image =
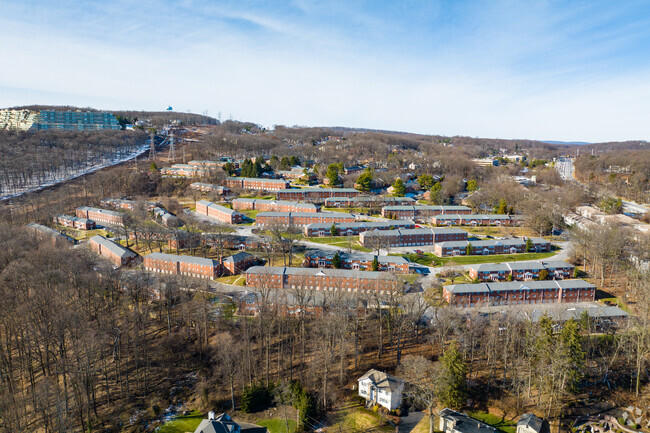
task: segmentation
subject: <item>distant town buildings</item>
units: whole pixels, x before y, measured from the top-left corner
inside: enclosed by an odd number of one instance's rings
[[[27,130],[46,130],[50,129],[63,130],[92,131],[109,129],[110,130],[117,130],[121,129],[116,117],[112,114],[107,112],[87,111],[75,110],[76,111],[64,110],[43,110],[39,112],[28,110],[18,110],[6,109],[0,111],[0,129]]]
[[[289,181],[282,179],[249,178],[243,177],[228,177],[226,180],[226,186],[230,188],[250,189],[257,190],[276,191],[289,188]]]

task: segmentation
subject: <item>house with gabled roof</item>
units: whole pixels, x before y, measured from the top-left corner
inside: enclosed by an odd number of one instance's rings
[[[389,410],[393,410],[397,409],[401,406],[403,389],[405,381],[401,379],[375,369],[371,369],[357,380],[359,388],[358,392],[360,396],[366,399],[367,404],[372,405],[379,405],[384,407]]]

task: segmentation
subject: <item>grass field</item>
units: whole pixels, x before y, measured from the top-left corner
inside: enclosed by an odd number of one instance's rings
[[[113,237],[113,233],[108,231],[104,229],[84,230],[77,230],[66,227],[60,226],[56,226],[56,229],[63,232],[77,240],[85,240],[90,238],[96,235],[100,235],[106,237]]]
[[[455,264],[461,265],[487,263],[495,263],[515,261],[538,260],[544,259],[553,256],[557,252],[546,252],[544,253],[528,253],[500,255],[488,255],[439,257],[431,253],[415,254],[408,254],[404,255],[409,261],[428,266],[439,266]]]
[[[489,425],[507,433],[516,433],[516,422],[510,419],[489,413],[479,412],[469,412],[468,415]]]
[[[354,237],[351,242],[345,237],[316,237],[312,238],[304,237],[303,239],[307,241],[335,246],[336,246],[342,249],[346,249],[350,247],[354,250],[365,252],[371,252],[372,250],[359,245],[357,240]]]
[[[220,282],[226,284],[241,286],[245,286],[245,276],[243,275],[234,275],[230,276],[222,277],[215,279],[215,281]]]
[[[336,432],[363,431],[393,432],[396,430],[389,425],[381,427],[379,425],[380,419],[379,415],[368,410],[360,406],[356,406],[342,409],[328,415],[329,426],[327,430]]]
[[[295,433],[297,429],[295,420],[289,420],[289,431],[287,431],[286,423],[284,419],[268,419],[266,420],[259,420],[256,424],[267,428],[269,433]]]
[[[182,416],[178,416],[172,420],[166,423],[158,429],[158,433],[177,433],[194,432],[200,423],[205,417],[197,411],[193,411],[190,415]]]

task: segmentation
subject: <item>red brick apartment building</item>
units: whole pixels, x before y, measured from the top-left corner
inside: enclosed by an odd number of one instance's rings
[[[236,211],[206,200],[201,200],[196,202],[196,212],[203,215],[215,218],[222,222],[230,224],[238,224],[243,222],[243,215]]]
[[[160,253],[152,253],[144,257],[144,266],[147,271],[173,275],[181,275],[199,278],[204,278],[213,279],[222,274],[221,268],[221,264],[217,261],[210,259],[198,257]]]
[[[331,197],[325,199],[325,207],[352,207],[357,208],[380,207],[404,204],[414,204],[416,200],[407,197],[375,196],[358,196],[354,197]]]
[[[466,241],[442,242],[434,244],[434,254],[440,257],[467,255],[467,246],[471,245],[470,255],[518,254],[519,253],[525,253],[527,240],[518,238],[510,239],[488,240]],[[531,238],[532,246],[532,252],[546,252],[551,251],[551,243],[543,238]]]
[[[299,268],[291,267],[269,267],[255,266],[246,271],[246,286],[254,288],[277,289],[292,289],[301,288],[309,290],[324,291],[357,292],[367,293],[374,292],[383,293],[402,290],[403,283],[395,279],[391,273],[381,272],[332,269]]]
[[[362,232],[359,236],[359,240],[362,245],[372,247],[378,244],[394,247],[423,246],[430,245],[441,242],[468,240],[468,233],[462,229],[448,228],[428,229],[420,228],[421,229],[387,230],[374,230]]]
[[[370,230],[384,230],[407,229],[413,229],[416,227],[414,221],[403,220],[398,221],[378,222],[368,222],[336,223],[335,226],[337,230],[337,236],[354,236],[358,235],[362,232]],[[331,228],[331,224],[316,223],[305,226],[304,232],[305,236],[312,237],[323,237],[332,236]]]
[[[86,218],[82,218],[66,215],[58,215],[53,218],[53,222],[62,226],[67,227],[73,228],[79,230],[90,230],[94,229],[96,225],[95,222]]]
[[[190,184],[190,188],[202,192],[214,192],[220,195],[227,195],[231,193],[230,189],[226,187],[214,184],[208,183],[199,182],[195,182]]]
[[[239,252],[235,254],[222,260],[222,265],[224,269],[231,275],[235,275],[240,273],[255,265],[259,262],[259,258],[250,253],[244,252]]]
[[[298,212],[261,212],[256,215],[256,225],[262,225],[277,224],[286,226],[293,225],[303,226],[316,223],[324,224],[343,223],[349,223],[354,222],[355,218],[352,214],[336,212],[318,212],[314,213]]]
[[[103,207],[111,207],[116,209],[131,210],[135,210],[138,202],[133,200],[123,199],[119,199],[105,198],[100,201],[100,205]],[[144,204],[147,210],[150,211],[161,204],[160,203],[147,201]]]
[[[123,225],[124,214],[114,211],[91,207],[82,206],[76,209],[76,216],[80,218],[84,218],[92,220],[97,223],[113,225]]]
[[[386,271],[404,274],[409,274],[409,262],[405,258],[398,256],[376,256],[372,254],[354,253],[346,253],[338,252],[341,259],[341,269],[359,270],[366,271],[372,270],[372,261],[377,258],[379,267],[377,271]],[[305,254],[305,259],[302,266],[313,268],[333,268],[332,261],[336,253],[332,251],[316,250],[318,251],[310,251]]]
[[[287,180],[281,179],[250,178],[241,177],[228,177],[226,180],[226,186],[232,188],[248,189],[272,191],[276,191],[289,188],[290,184]]]
[[[566,279],[571,278],[574,272],[574,266],[563,261],[533,261],[525,262],[520,262],[497,263],[474,265],[470,266],[469,274],[471,279],[477,279],[480,281],[506,281],[510,275],[513,280],[518,280],[528,281],[538,279],[541,271],[544,270],[548,273],[548,279]]]
[[[130,264],[137,259],[138,255],[132,251],[127,249],[120,245],[100,235],[97,235],[90,238],[89,242],[91,249],[101,256],[108,259],[114,266],[118,267]]]
[[[65,244],[73,245],[77,243],[76,239],[55,230],[49,227],[36,223],[28,223],[27,226],[29,229],[33,230],[36,235],[40,237],[46,238],[50,238],[54,244],[60,243]]]
[[[428,219],[436,215],[449,214],[464,214],[468,215],[472,213],[471,208],[464,206],[440,206],[418,205],[413,206],[409,205],[395,205],[393,206],[386,206],[382,208],[382,216],[386,218],[400,219],[421,220]]]
[[[465,307],[470,307],[490,305],[504,305],[545,303],[590,302],[595,300],[596,286],[579,279],[564,280],[516,282],[493,282],[473,284],[462,284],[443,286],[443,295],[448,304]]]
[[[271,211],[276,212],[299,212],[314,213],[320,211],[320,206],[310,203],[306,203],[278,200],[266,200],[258,199],[238,198],[232,201],[233,209],[240,211],[243,210]]]
[[[443,214],[439,215],[431,216],[430,223],[439,226],[510,226],[519,225],[521,219],[515,216],[495,214],[474,214],[470,215],[450,214]]]
[[[324,202],[326,198],[337,197],[355,197],[361,194],[361,192],[352,188],[303,188],[299,189],[290,189],[276,192],[276,199],[280,200],[299,201],[303,201]]]

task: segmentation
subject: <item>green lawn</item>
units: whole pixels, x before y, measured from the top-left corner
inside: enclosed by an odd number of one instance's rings
[[[68,235],[78,240],[83,240],[88,239],[96,235],[100,235],[106,237],[113,237],[112,233],[104,229],[82,230],[78,230],[67,227],[60,226],[56,226],[57,230],[64,232]]]
[[[225,284],[243,286],[245,285],[245,275],[234,275],[232,276],[221,277],[216,279],[214,280]]]
[[[193,411],[190,415],[176,417],[159,428],[158,433],[177,433],[194,432],[200,423],[204,419],[204,415],[203,415],[197,411]]]
[[[424,253],[419,255],[414,253],[404,255],[409,261],[428,266],[440,266],[448,264],[450,262],[461,265],[472,264],[510,262],[532,260],[541,260],[552,256],[556,254],[555,250],[554,252],[536,253],[509,254],[503,255],[487,255],[439,257],[431,253]]]
[[[490,413],[478,412],[468,412],[468,415],[489,425],[507,433],[516,433],[516,422],[513,420],[498,416]]]
[[[351,242],[345,237],[304,237],[303,239],[307,241],[323,244],[331,245],[336,246],[342,249],[346,249],[350,247],[354,250],[366,252],[371,252],[372,250],[364,247],[359,244],[356,238],[353,238]]]
[[[295,420],[289,419],[289,431],[287,432],[286,423],[284,419],[268,419],[266,420],[260,420],[256,422],[256,424],[267,428],[269,433],[296,433],[296,424]]]
[[[337,432],[341,431],[345,432],[352,431],[380,431],[393,432],[396,430],[389,425],[379,427],[380,417],[379,415],[360,406],[342,409],[327,416],[331,424],[327,430]]]

